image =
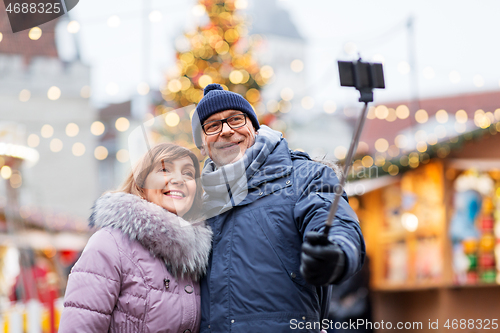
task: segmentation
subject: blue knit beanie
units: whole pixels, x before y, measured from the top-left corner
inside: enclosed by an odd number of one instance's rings
[[[204,89],[204,96],[197,105],[196,110],[192,118],[192,130],[194,141],[197,147],[202,147],[202,140],[201,136],[202,130],[201,126],[206,119],[216,113],[227,110],[239,110],[246,114],[257,131],[260,127],[257,117],[250,103],[240,95],[236,93],[224,90],[220,84],[209,84]]]

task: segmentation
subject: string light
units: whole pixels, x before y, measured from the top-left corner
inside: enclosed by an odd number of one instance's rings
[[[118,131],[123,132],[128,130],[130,126],[130,123],[128,119],[124,117],[119,117],[115,122],[115,127]]]
[[[229,76],[229,80],[234,84],[238,84],[242,82],[243,80],[243,74],[238,70],[232,70]]]
[[[94,157],[99,160],[103,160],[107,158],[108,154],[108,150],[103,146],[99,146],[95,148],[94,153]]]
[[[86,86],[88,85],[84,86],[83,86],[80,91],[80,96],[83,98],[90,98],[91,94],[91,90],[90,86]]]
[[[273,100],[269,100],[266,105],[267,110],[271,113],[276,113],[279,109],[279,105],[277,101]]]
[[[124,163],[128,161],[129,159],[129,152],[125,149],[121,149],[116,153],[116,157],[119,162]]]
[[[53,135],[54,131],[52,126],[47,124],[46,124],[42,126],[41,131],[41,136],[44,138],[49,138]]]
[[[409,117],[410,113],[409,108],[405,105],[399,105],[396,109],[396,116],[401,119],[405,119]]]
[[[313,108],[314,106],[314,100],[313,98],[309,96],[304,96],[301,101],[301,105],[304,109],[309,110]]]
[[[334,156],[339,160],[341,160],[345,158],[347,153],[347,149],[345,147],[341,146],[337,146],[334,151]]]
[[[47,93],[47,97],[51,100],[54,100],[52,101],[59,99],[61,95],[61,91],[57,86],[53,86],[51,87],[50,87]]]
[[[374,161],[373,162],[373,158],[371,156],[367,155],[368,156],[364,156],[361,161],[362,161],[362,165],[366,168],[368,168],[372,166]]]
[[[70,33],[74,34],[78,33],[80,29],[80,23],[74,20],[72,21],[70,21],[67,26],[67,31]]]
[[[388,172],[391,176],[395,176],[397,175],[399,171],[399,167],[398,166],[393,164],[388,167]]]
[[[286,101],[290,101],[293,98],[294,94],[293,90],[291,88],[287,87],[281,90],[280,95],[281,98]]]
[[[63,147],[63,143],[60,139],[56,138],[55,138],[51,140],[50,145],[50,150],[53,152],[59,152],[61,151]]]
[[[199,78],[198,83],[202,88],[204,88],[209,84],[213,83],[212,77],[209,75],[203,75]],[[182,84],[180,84],[179,91],[182,88]]]
[[[12,175],[9,180],[12,188],[19,188],[22,184],[22,177],[20,173],[18,172],[13,172]]]
[[[274,75],[274,71],[272,67],[268,65],[264,65],[260,70],[260,75],[265,79],[269,79]]]
[[[415,114],[415,120],[419,123],[424,123],[428,121],[428,115],[426,111],[422,109],[419,109]]]
[[[40,138],[35,134],[30,134],[27,139],[28,146],[34,148],[38,146],[40,142]]]
[[[328,100],[324,102],[323,107],[324,111],[329,114],[333,114],[336,111],[337,107],[336,103],[330,100]]]
[[[380,105],[375,108],[375,114],[376,118],[380,119],[384,119],[389,115],[389,111],[387,107],[384,105]]]
[[[435,117],[437,121],[438,122],[443,124],[447,122],[448,120],[448,113],[444,110],[440,110],[436,113]]]
[[[397,118],[396,112],[395,109],[391,108],[388,108],[388,114],[386,118],[386,121],[391,122],[395,121]]]
[[[199,17],[204,15],[206,11],[206,9],[204,5],[198,4],[199,5],[195,5],[192,10],[193,15],[197,16]]]
[[[30,99],[31,95],[30,91],[26,89],[24,89],[20,92],[19,96],[19,100],[22,102],[26,102]]]
[[[103,134],[105,130],[105,126],[102,122],[98,121],[96,121],[92,123],[91,128],[91,133],[96,136],[99,136]]]
[[[247,0],[236,0],[234,4],[236,9],[242,10],[247,8],[248,7],[248,3]]]
[[[290,65],[292,71],[298,73],[302,71],[304,67],[304,63],[299,59],[296,59],[292,61]]]
[[[455,114],[456,121],[459,123],[463,124],[467,122],[468,121],[468,117],[467,113],[463,110],[458,110]]]
[[[66,135],[70,137],[75,137],[79,132],[79,128],[77,124],[73,123],[69,123],[66,127]]]
[[[42,30],[38,27],[31,28],[28,35],[31,40],[37,40],[41,38],[42,34]]]
[[[376,150],[379,152],[384,152],[388,150],[389,144],[387,140],[383,138],[379,138],[381,139],[376,140],[375,145],[374,145]]]
[[[77,156],[77,157],[81,156],[85,153],[86,149],[84,144],[79,142],[75,143],[74,143],[72,147],[72,151],[73,155]]]
[[[12,174],[12,169],[8,166],[2,166],[0,169],[0,174],[2,178],[6,179],[6,180],[10,178]]]
[[[180,119],[179,115],[175,112],[169,112],[165,117],[165,123],[170,127],[174,127],[178,125],[180,121]]]
[[[3,35],[4,34],[0,33],[0,43],[3,39]]]

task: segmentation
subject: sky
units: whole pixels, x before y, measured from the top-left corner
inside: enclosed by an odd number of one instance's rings
[[[276,0],[279,6],[287,10],[300,33],[307,41],[305,69],[312,96],[319,106],[324,100],[333,100],[339,105],[356,104],[358,95],[352,90],[339,87],[336,60],[354,60],[360,55],[365,61],[383,61],[387,89],[375,91],[376,102],[403,101],[415,96],[422,98],[488,91],[500,89],[500,44],[496,42],[500,27],[497,17],[500,10],[500,0],[471,1],[467,0],[421,0],[417,1],[383,0],[374,1],[360,0],[341,1],[333,0]],[[125,101],[135,92],[139,83],[146,82],[154,89],[164,84],[165,73],[174,63],[174,39],[201,20],[192,13],[196,0],[109,0],[105,2],[96,0],[81,0],[68,19],[80,22],[80,30],[76,35],[83,61],[92,67],[93,102],[98,104]],[[152,11],[157,11],[162,14],[159,22],[149,22],[145,35],[142,19]],[[114,15],[118,16],[120,23],[117,27],[108,27],[108,20]],[[408,33],[407,22],[412,16],[414,24],[414,34]],[[246,0],[250,8],[253,4],[252,0]]]

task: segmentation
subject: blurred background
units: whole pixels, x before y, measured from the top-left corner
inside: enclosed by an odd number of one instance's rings
[[[130,170],[136,155],[133,131],[144,123],[152,142],[173,141],[197,152],[191,138],[190,119],[207,83],[217,83],[244,96],[254,107],[260,122],[282,132],[293,149],[305,151],[315,158],[340,161],[344,160],[361,107],[356,90],[339,86],[337,60],[358,60],[383,63],[386,89],[376,91],[347,186],[351,206],[358,212],[370,259],[369,284],[354,288],[344,306],[360,295],[372,304],[374,321],[417,321],[427,327],[429,319],[444,324],[447,319],[494,319],[496,301],[500,296],[500,221],[500,135],[500,74],[497,14],[500,10],[499,1],[374,1],[284,0],[190,0],[180,1],[82,0],[71,12],[53,21],[13,35],[3,3],[0,9],[0,332],[56,332],[68,274],[91,234],[86,224],[93,202],[106,190],[116,189]]]

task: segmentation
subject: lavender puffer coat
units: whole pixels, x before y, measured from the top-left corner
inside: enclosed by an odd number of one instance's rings
[[[94,332],[147,333],[158,332],[199,332],[200,308],[199,278],[205,271],[211,244],[211,231],[202,223],[190,223],[158,206],[131,194],[121,193],[109,193],[97,200],[90,220],[91,224],[102,228],[91,237],[80,258],[73,268],[68,280],[59,332]]]

